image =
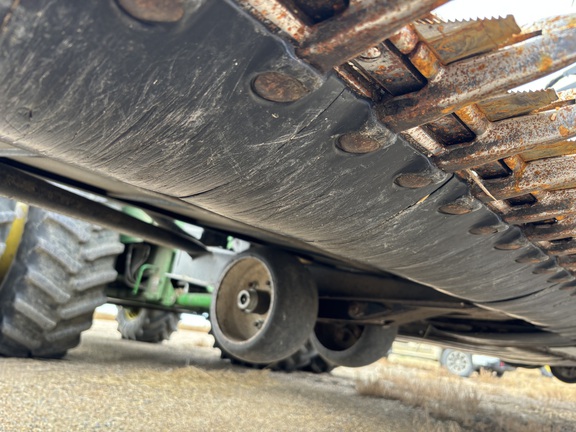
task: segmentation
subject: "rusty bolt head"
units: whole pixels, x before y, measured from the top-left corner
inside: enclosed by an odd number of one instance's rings
[[[527,254],[520,257],[515,260],[517,263],[528,264],[534,264],[546,261],[550,258],[546,255],[542,253],[535,253],[533,254]]]
[[[559,275],[551,277],[551,278],[547,280],[547,283],[561,283],[570,282],[574,280],[574,276],[564,273],[560,273]]]
[[[572,281],[571,281],[561,285],[559,288],[560,291],[575,290],[576,288],[576,282]]]
[[[439,212],[452,215],[462,215],[470,213],[479,209],[480,205],[475,201],[469,197],[461,197],[453,202],[443,205],[438,209]]]
[[[556,265],[545,265],[547,266],[543,266],[539,267],[532,271],[533,274],[553,274],[557,273],[559,269]]]
[[[469,233],[475,235],[488,235],[493,234],[498,232],[498,228],[495,226],[480,226],[478,227],[470,228]]]
[[[183,17],[184,13],[183,0],[117,0],[122,9],[134,18],[142,21],[164,23],[170,23],[179,21]]]
[[[527,241],[523,239],[517,239],[507,242],[498,243],[494,245],[494,248],[498,250],[510,251],[511,250],[518,250],[528,245]]]
[[[433,183],[433,179],[428,176],[428,175],[412,173],[400,174],[395,180],[395,183],[400,186],[405,188],[414,189],[422,188],[427,186]]]
[[[372,47],[360,54],[360,58],[365,61],[371,61],[375,60],[380,57],[382,53],[378,47]]]
[[[473,211],[470,207],[461,203],[458,203],[454,202],[456,203],[451,203],[444,205],[439,208],[439,212],[452,215],[462,215],[470,213]]]
[[[381,143],[373,137],[361,132],[354,132],[340,136],[337,144],[340,149],[346,152],[356,154],[363,154],[373,152],[377,150],[381,147]]]
[[[274,102],[285,103],[297,101],[308,94],[309,90],[297,79],[287,74],[278,72],[265,72],[258,75],[253,82],[252,86],[255,93],[262,98]]]
[[[498,224],[494,225],[486,225],[478,226],[474,227],[469,230],[469,233],[475,235],[488,235],[493,234],[504,231],[509,228],[508,227],[508,226],[504,224]]]

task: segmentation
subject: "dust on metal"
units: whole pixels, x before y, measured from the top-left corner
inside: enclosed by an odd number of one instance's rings
[[[524,161],[528,162],[533,161],[540,159],[544,159],[568,155],[576,154],[576,141],[561,141],[556,143],[545,146],[540,146],[528,151],[524,152],[520,155]]]
[[[525,227],[525,233],[528,238],[534,241],[550,241],[563,239],[567,238],[576,237],[576,216],[571,215],[551,224],[537,224]]]
[[[254,80],[252,84],[255,93],[262,98],[274,102],[287,103],[296,101],[307,95],[309,91],[298,79],[285,73],[271,71],[259,74]]]
[[[390,47],[383,43],[379,48],[376,47],[363,53],[355,62],[360,67],[385,90],[394,96],[403,94],[421,89],[426,83],[425,79],[411,64],[394,53]],[[378,55],[375,55],[377,51]]]
[[[379,99],[379,92],[366,77],[358,73],[356,68],[350,63],[348,63],[334,68],[335,71],[340,77],[350,88],[354,92],[361,96],[372,100]]]
[[[572,214],[576,214],[576,189],[565,189],[567,190],[549,191],[540,191],[536,194],[537,202],[530,205],[510,208],[504,214],[504,218],[508,223],[515,224],[524,224],[553,219],[558,216],[564,216]]]
[[[539,91],[520,92],[506,93],[483,101],[477,104],[478,108],[484,113],[488,120],[493,122],[509,118],[527,114],[531,112],[549,105],[559,99],[555,89],[547,89]]]
[[[420,38],[428,44],[443,63],[448,64],[464,58],[494,50],[507,41],[514,35],[521,32],[513,16],[509,15],[504,18],[485,19],[464,21],[442,22],[437,20],[429,22],[425,20],[415,23],[414,27]]]
[[[538,190],[551,190],[572,188],[576,187],[576,155],[568,155],[559,157],[535,160],[528,163],[523,167],[512,175],[501,179],[485,180],[484,183],[496,199],[505,199],[520,196]]]
[[[523,231],[541,250],[528,252],[516,259],[521,263],[539,263],[556,255],[566,267],[576,270],[576,252],[572,238],[576,238],[576,143],[567,139],[576,134],[575,103],[576,91],[556,92],[550,89],[537,92],[505,93],[511,88],[550,73],[576,61],[576,17],[553,17],[520,30],[512,17],[475,21],[447,23],[424,13],[432,9],[431,2],[422,8],[414,2],[396,1],[378,5],[373,1],[352,0],[349,8],[337,16],[314,25],[306,25],[288,7],[269,21],[278,21],[280,29],[286,32],[286,22],[296,23],[291,37],[297,47],[297,54],[323,72],[334,66],[341,78],[358,94],[375,102],[377,118],[390,129],[399,133],[418,150],[430,157],[443,171],[452,172],[470,182],[472,192],[508,223],[520,225]],[[368,134],[358,132],[341,137],[337,145],[345,151],[365,154],[380,147]],[[403,173],[394,182],[403,187],[417,188],[429,185],[430,181],[424,173]],[[449,214],[466,214],[479,204],[468,196],[468,205],[457,200],[438,209]],[[507,229],[509,224],[473,226],[469,232],[476,235],[492,235]],[[242,0],[268,12],[282,9],[281,4],[273,0]],[[555,282],[566,276],[553,261],[538,267],[535,273],[555,274]],[[494,245],[502,250],[513,250],[528,244],[525,239],[518,239]],[[409,22],[419,15],[425,17],[416,22]]]
[[[119,6],[134,18],[142,21],[164,23],[172,23],[177,22],[183,18],[184,14],[183,0],[118,0]]]
[[[438,166],[447,171],[451,172],[473,167],[508,157],[537,147],[556,143],[576,135],[576,105],[571,105],[549,112],[544,112],[503,120],[493,124],[483,135],[479,136],[469,145],[455,147],[446,154],[439,156],[436,160]]]
[[[293,41],[300,42],[308,35],[309,29],[306,25],[293,9],[275,0],[237,0],[240,4],[259,19],[270,23],[290,37]]]
[[[398,49],[400,53],[404,54],[408,54],[414,50],[419,42],[419,38],[418,34],[414,30],[413,25],[409,25],[404,27],[403,27],[396,33],[389,38],[389,41]]]
[[[407,24],[426,14],[431,10],[446,2],[448,0],[393,0],[384,2],[372,1],[351,1],[349,8],[339,15],[316,25],[311,28],[311,34],[301,44],[297,51],[298,56],[316,67],[322,72],[326,72],[332,68],[340,65],[357,56],[391,36]]]
[[[424,76],[431,75],[428,83],[422,90],[395,98],[378,106],[377,113],[381,121],[394,131],[401,131],[430,122],[470,104],[504,92],[509,89],[541,77],[576,61],[576,53],[573,48],[576,44],[576,27],[557,31],[552,34],[545,34],[493,52],[457,62],[441,68],[431,74],[419,67]]]
[[[565,268],[571,271],[576,271],[576,256],[563,256],[558,259],[559,264]]]
[[[548,247],[545,248],[549,254],[556,256],[563,256],[576,254],[576,240],[570,239],[572,240],[557,243],[553,243]]]

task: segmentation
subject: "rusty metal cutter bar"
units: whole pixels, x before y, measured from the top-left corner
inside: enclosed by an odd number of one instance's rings
[[[445,172],[454,173],[470,183],[472,194],[498,214],[508,223],[521,227],[527,239],[541,248],[546,254],[527,254],[518,259],[522,262],[549,261],[543,270],[553,274],[564,268],[571,276],[560,279],[561,289],[576,289],[576,142],[570,140],[576,133],[576,92],[548,89],[532,92],[508,92],[513,88],[547,75],[576,61],[576,16],[559,17],[542,21],[521,29],[512,17],[467,21],[445,22],[429,13],[447,0],[353,0],[335,16],[318,23],[310,22],[298,7],[298,2],[284,2],[276,0],[238,0],[241,6],[271,29],[290,41],[299,57],[324,74],[332,69],[359,95],[372,100],[377,117],[386,127],[403,136]],[[435,181],[428,173],[409,173],[396,179],[400,186],[413,188],[424,187]],[[446,209],[453,214],[463,214],[477,209],[470,197],[463,197]],[[488,235],[505,228],[501,225],[490,227],[473,227],[471,234]],[[524,239],[516,239],[507,244],[495,245],[501,249],[520,249],[529,243]],[[362,144],[361,153],[377,150],[379,146]]]

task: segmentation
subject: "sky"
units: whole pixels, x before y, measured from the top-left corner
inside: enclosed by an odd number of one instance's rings
[[[456,20],[497,17],[512,14],[520,26],[530,24],[548,17],[571,14],[576,14],[576,0],[477,0],[473,2],[470,0],[452,0],[434,11],[435,14],[446,20]],[[535,90],[544,88],[550,79],[561,73],[562,70],[548,76],[522,86],[513,90]]]

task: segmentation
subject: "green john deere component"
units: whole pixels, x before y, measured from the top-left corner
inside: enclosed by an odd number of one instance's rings
[[[143,264],[138,270],[138,271],[135,283],[133,289],[133,294],[137,295],[140,288],[141,283],[145,273],[150,270],[152,270],[154,276],[155,275],[159,274],[159,267],[155,265],[151,264]],[[147,274],[150,275],[150,272]]]
[[[129,206],[124,206],[122,209],[123,212],[139,220],[152,224],[153,220],[146,212],[138,208]],[[120,241],[125,244],[134,243],[139,243],[143,241],[141,238],[139,238],[122,234],[120,237]]]
[[[171,281],[167,275],[171,269],[175,253],[172,249],[161,247],[156,247],[153,252],[151,262],[144,264],[139,268],[133,290],[133,294],[138,294],[139,290],[143,290],[143,294],[147,301],[151,302],[160,303],[166,306],[172,306],[176,301],[177,296]],[[143,282],[145,276],[147,279]]]
[[[189,308],[209,310],[211,302],[212,295],[208,293],[185,293],[177,297],[176,302],[177,305]]]

